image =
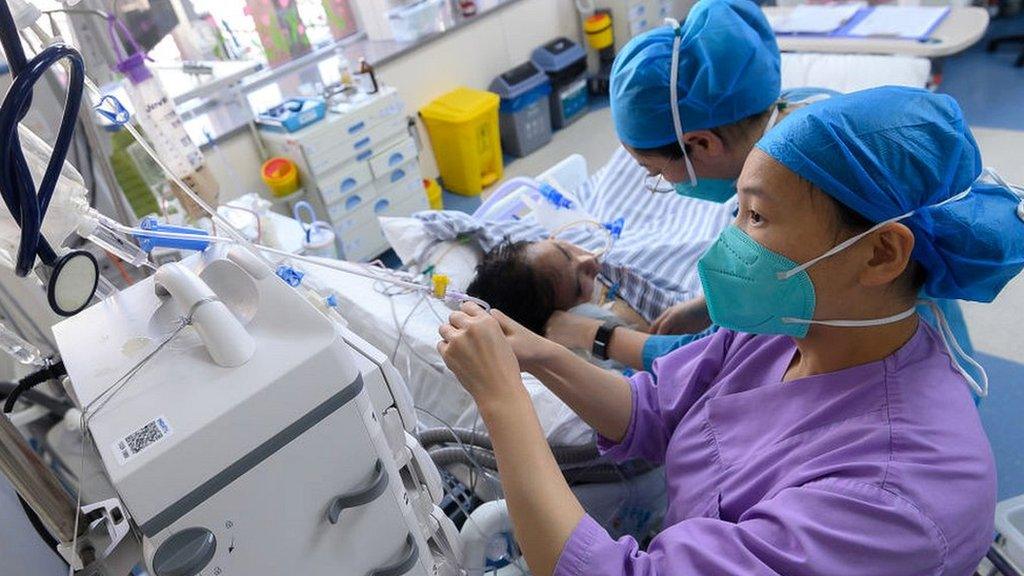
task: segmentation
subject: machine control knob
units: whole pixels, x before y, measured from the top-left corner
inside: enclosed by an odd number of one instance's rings
[[[175,533],[159,546],[153,558],[153,568],[156,576],[196,576],[203,570],[214,556],[217,544],[215,535],[206,528],[198,527],[192,527]]]

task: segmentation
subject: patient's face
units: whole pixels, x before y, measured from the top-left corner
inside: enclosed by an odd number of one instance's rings
[[[600,263],[593,254],[573,244],[558,240],[543,240],[529,246],[526,252],[529,264],[541,273],[554,281],[556,296],[556,309],[565,310],[582,303],[589,301],[593,292],[597,274],[600,270]]]

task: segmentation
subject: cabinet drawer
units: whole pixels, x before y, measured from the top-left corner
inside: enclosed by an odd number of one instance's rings
[[[367,202],[354,213],[335,228],[335,232],[343,250],[344,258],[348,260],[364,261],[372,259],[390,248],[384,236],[377,217],[384,216],[396,217],[401,216],[406,217],[429,208],[425,193],[409,196],[403,191],[396,190],[394,194],[387,196],[380,196]]]
[[[388,249],[389,246],[377,221],[374,217],[372,220],[358,227],[348,229],[341,232],[336,232],[343,254],[343,258],[350,261],[366,261],[371,260]]]
[[[370,167],[375,178],[381,178],[388,175],[391,171],[417,157],[417,152],[415,141],[411,138],[405,138],[404,140],[374,156],[370,161]]]
[[[429,210],[429,204],[425,192],[417,180],[417,186],[405,186],[398,188],[393,188],[390,192],[379,195],[373,202],[375,216],[406,217],[420,211]]]
[[[339,123],[346,134],[353,135],[358,135],[381,123],[404,115],[404,104],[393,89],[387,89],[391,91],[382,94],[372,102],[368,104],[359,103],[354,105],[342,103],[337,104],[332,107],[332,112],[340,115]]]
[[[406,117],[397,117],[355,136],[350,136],[340,129],[336,130],[330,139],[316,142],[303,143],[303,151],[311,171],[318,176],[326,173],[337,166],[354,159],[361,162],[370,159],[391,144],[394,138],[408,134]]]
[[[397,198],[415,195],[426,197],[418,162],[414,160],[394,169],[375,180],[374,184],[377,194]]]
[[[374,187],[369,185],[345,196],[337,202],[327,205],[328,219],[336,231],[360,226],[364,220],[372,219],[372,214],[367,211],[372,212],[372,202],[378,197]]]
[[[320,191],[324,204],[329,205],[341,201],[351,194],[361,189],[373,181],[373,176],[368,162],[351,162],[317,179],[317,185]]]

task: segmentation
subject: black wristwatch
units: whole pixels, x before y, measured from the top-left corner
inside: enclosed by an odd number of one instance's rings
[[[623,324],[614,319],[609,319],[602,324],[597,330],[592,347],[592,352],[593,356],[601,360],[608,360],[608,349],[611,337],[615,329]]]

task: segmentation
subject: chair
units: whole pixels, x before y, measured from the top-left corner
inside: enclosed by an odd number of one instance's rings
[[[1012,44],[1021,43],[1021,49],[1019,54],[1014,63],[1014,67],[1024,67],[1024,34],[1012,35],[995,38],[989,41],[987,48],[988,53],[995,52],[1001,44],[1010,43]]]

